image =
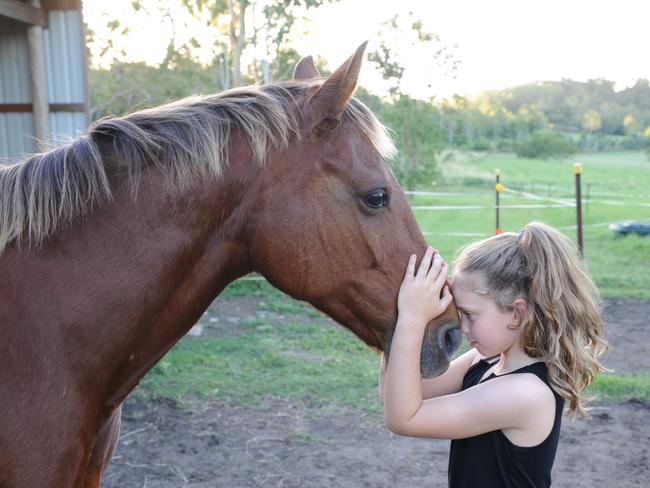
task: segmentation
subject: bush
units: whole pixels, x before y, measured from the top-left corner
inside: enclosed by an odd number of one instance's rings
[[[565,157],[574,155],[577,151],[577,147],[563,135],[558,133],[537,131],[533,133],[530,137],[517,145],[516,150],[517,156],[525,158],[542,158],[544,159]]]
[[[644,146],[643,136],[639,134],[623,135],[596,133],[591,134],[581,134],[576,138],[572,138],[573,142],[583,151],[609,151],[632,150],[641,150]]]
[[[502,139],[497,142],[497,150],[500,152],[513,152],[514,150],[514,141],[509,139]]]
[[[480,138],[475,139],[471,145],[471,149],[475,151],[480,151],[487,152],[494,151],[495,147],[493,143],[489,140],[483,137],[478,137]]]

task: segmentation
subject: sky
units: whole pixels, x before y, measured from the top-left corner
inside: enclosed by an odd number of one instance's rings
[[[623,89],[639,78],[650,78],[650,37],[647,20],[650,16],[650,2],[646,0],[591,1],[577,0],[449,0],[445,1],[431,0],[342,0],[309,12],[307,21],[297,22],[292,32],[295,46],[301,54],[317,55],[325,59],[331,69],[337,67],[365,40],[369,40],[368,51],[376,50],[382,39],[396,50],[405,69],[402,90],[418,98],[446,98],[455,93],[468,96],[484,91],[537,81],[571,79],[581,81],[600,78],[616,81],[616,89]],[[424,31],[438,33],[442,45],[451,50],[460,63],[454,77],[448,68],[441,68],[434,63],[428,49],[421,43],[413,42],[406,32],[380,35],[382,23],[399,13],[404,17],[409,13],[422,20]],[[172,27],[159,19],[129,25],[129,17],[119,19],[131,29],[129,42],[125,47],[131,60],[144,60],[155,65],[163,58]],[[105,26],[109,17],[129,6],[131,0],[84,0],[84,20],[98,36],[109,36]],[[179,43],[192,35],[209,39],[213,33],[184,27],[184,14],[176,5],[178,0],[169,0],[169,6],[172,12]],[[360,76],[360,84],[379,95],[387,93],[388,86],[369,62],[365,64]]]

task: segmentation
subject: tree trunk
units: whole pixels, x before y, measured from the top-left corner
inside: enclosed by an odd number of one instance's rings
[[[241,85],[241,54],[245,38],[245,10],[247,6],[247,0],[241,0],[238,2],[239,6],[238,12],[236,13],[232,0],[228,0],[228,7],[230,15],[230,37],[232,56],[232,64],[233,86],[237,87]],[[239,29],[237,30],[237,25]]]

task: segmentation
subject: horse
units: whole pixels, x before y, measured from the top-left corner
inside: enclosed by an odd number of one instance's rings
[[[310,56],[297,63],[293,80],[199,96],[93,123],[82,136],[64,146],[32,156],[0,171],[0,410],[0,487],[99,487],[119,436],[121,404],[141,379],[193,325],[222,290],[231,282],[251,272],[259,273],[278,289],[323,311],[375,350],[388,352],[397,314],[396,299],[409,254],[424,252],[426,244],[404,194],[385,160],[395,152],[387,130],[364,104],[353,97],[366,43],[326,79],[321,77]],[[459,342],[458,315],[453,305],[428,325],[420,362],[423,375],[430,378],[445,370]]]

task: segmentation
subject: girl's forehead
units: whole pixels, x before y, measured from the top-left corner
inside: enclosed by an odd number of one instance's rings
[[[452,285],[452,291],[459,291],[472,292],[481,295],[487,295],[488,290],[482,273],[478,272],[469,272],[459,271],[454,274],[451,285]]]
[[[474,308],[485,302],[485,297],[475,292],[475,291],[464,288],[459,288],[453,289],[452,287],[452,292],[454,300],[458,308]]]
[[[453,278],[451,289],[457,307],[461,309],[476,309],[484,307],[489,300],[486,286],[482,277],[479,273],[456,273]]]

